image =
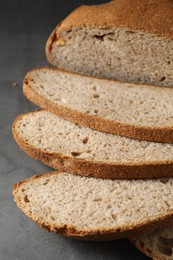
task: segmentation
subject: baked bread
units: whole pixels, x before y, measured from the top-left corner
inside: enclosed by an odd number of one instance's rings
[[[137,248],[145,254],[153,259],[158,260],[173,260],[173,222],[170,223],[165,225],[161,227],[156,229],[154,232],[154,230],[147,232],[140,233],[140,235],[135,237],[133,241]]]
[[[118,178],[152,178],[169,176],[173,176],[173,145],[169,144],[140,141],[105,133],[90,129],[65,120],[49,112],[43,111],[37,111],[21,115],[13,122],[13,135],[20,148],[32,157],[39,160],[48,165],[60,171],[65,171],[75,173],[81,175],[92,176],[102,178],[109,178],[113,179]]]
[[[22,209],[26,215],[39,224],[40,226],[52,231],[77,238],[92,240],[110,240],[118,238],[126,237],[135,231],[143,229],[148,230],[157,226],[159,221],[159,226],[170,221],[173,214],[173,179],[170,179],[166,182],[159,180],[139,180],[135,181],[121,180],[106,180],[77,176],[67,173],[52,172],[42,175],[37,175],[27,180],[21,182],[14,186],[13,194],[18,207]]]
[[[163,86],[173,86],[173,33],[172,29],[173,19],[173,1],[167,0],[117,0],[102,5],[82,6],[77,9],[73,12],[55,28],[47,42],[46,47],[46,54],[49,62],[53,65],[71,71],[87,75],[91,75],[103,78],[116,79],[122,81],[141,83],[145,83]]]
[[[58,70],[46,68],[39,68],[29,72],[25,78],[23,88],[24,95],[30,100],[39,106],[46,110],[54,113],[66,119],[92,128],[101,131],[142,140],[164,142],[173,142],[173,89],[133,84],[87,77]]]

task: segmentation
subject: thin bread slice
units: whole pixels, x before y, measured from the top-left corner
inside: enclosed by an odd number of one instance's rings
[[[29,72],[25,78],[23,88],[24,95],[30,100],[44,109],[54,113],[66,119],[92,128],[101,131],[137,139],[150,141],[167,142],[173,143],[173,89],[125,83],[83,76],[54,69],[46,68],[39,68]]]
[[[104,4],[100,5],[82,6],[78,8],[57,26],[48,39],[46,46],[46,55],[50,63],[63,69],[87,75],[92,75],[97,77],[115,79],[122,81],[141,83],[146,83],[156,85],[173,87],[173,51],[173,35],[172,31],[173,17],[173,2],[169,0],[117,0]]]
[[[161,143],[141,141],[104,133],[67,121],[49,112],[43,111],[35,111],[17,117],[13,124],[13,135],[21,149],[34,158],[39,160],[48,165],[60,171],[65,171],[75,173],[81,175],[92,176],[100,178],[109,178],[113,179],[118,178],[147,178],[173,176],[173,145]]]
[[[16,184],[13,191],[14,197],[18,207],[22,209],[24,213],[40,225],[40,226],[52,231],[65,235],[83,239],[98,240],[111,240],[117,238],[122,238],[134,233],[134,231],[146,229],[149,224],[148,230],[157,226],[157,222],[160,221],[159,225],[167,223],[173,214],[173,179],[169,179],[165,182],[159,179],[155,180],[106,180],[73,175],[74,174],[53,172],[42,175],[37,175],[29,179]]]
[[[136,235],[132,242],[136,245],[137,248],[145,254],[153,259],[158,260],[173,260],[173,221],[169,222],[171,223],[166,224],[161,227],[151,231],[147,232],[140,233],[138,236]]]

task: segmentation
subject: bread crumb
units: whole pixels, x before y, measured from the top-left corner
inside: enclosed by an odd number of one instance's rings
[[[14,87],[18,86],[18,83],[17,82],[13,82],[12,85]]]

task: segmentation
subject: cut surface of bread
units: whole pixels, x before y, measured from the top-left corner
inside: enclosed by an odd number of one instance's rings
[[[18,116],[13,124],[13,135],[21,149],[31,156],[60,171],[65,171],[75,173],[82,175],[87,175],[103,178],[147,178],[171,176],[173,175],[173,145],[161,143],[141,141],[136,140],[96,131],[65,120],[49,112],[43,111],[36,111]]]
[[[81,6],[73,12],[55,28],[47,42],[46,49],[47,57],[50,63],[63,69],[87,75],[91,75],[103,78],[118,79],[116,80],[139,83],[146,83],[163,86],[173,86],[173,51],[173,35],[172,31],[173,17],[173,2],[169,0],[151,0],[147,1],[135,0],[117,0],[106,4],[89,6]]]
[[[159,260],[173,260],[173,222],[168,224],[170,225],[165,225],[162,227],[155,230],[156,231],[145,232],[136,237],[133,241],[133,242],[139,250],[140,250],[148,256],[152,257],[152,259]]]
[[[116,81],[106,80],[83,76],[54,69],[46,68],[39,68],[29,72],[24,79],[23,91],[27,98],[44,109],[54,113],[66,119],[92,128],[97,130],[137,139],[151,141],[168,142],[173,143],[173,88],[164,88],[145,85],[139,85],[127,83],[123,83]]]
[[[156,221],[167,221],[173,215],[173,181],[170,177],[165,183],[161,180],[127,180],[107,180],[78,176],[67,173],[52,172],[42,175],[38,175],[15,185],[13,190],[14,198],[17,204],[27,215],[41,226],[51,231],[61,233],[65,235],[90,239],[111,239],[120,238],[134,232],[137,228],[145,227],[150,224],[152,228]]]

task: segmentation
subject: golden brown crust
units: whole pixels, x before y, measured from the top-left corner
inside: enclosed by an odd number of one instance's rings
[[[144,221],[140,221],[140,222],[133,225],[125,224],[127,225],[118,226],[113,229],[103,228],[102,230],[92,229],[91,230],[87,229],[83,230],[76,227],[67,226],[66,224],[62,225],[56,225],[52,223],[46,223],[37,216],[33,214],[33,213],[26,210],[23,206],[19,196],[18,195],[18,188],[23,184],[28,183],[26,182],[31,182],[35,179],[53,175],[56,174],[64,174],[56,171],[54,172],[47,173],[43,174],[39,174],[28,179],[20,182],[14,185],[13,189],[13,193],[15,201],[18,207],[30,218],[34,221],[41,227],[45,228],[46,230],[54,232],[74,238],[84,240],[97,240],[95,241],[103,240],[103,241],[107,240],[111,240],[128,237],[129,235],[132,236],[137,232],[141,232],[145,231],[150,230],[157,227],[157,226],[161,226],[168,222],[172,219],[173,213],[173,211],[170,211],[155,217],[149,219]]]
[[[147,141],[153,141],[160,142],[173,143],[173,126],[164,127],[157,127],[139,126],[120,122],[93,115],[90,115],[67,107],[60,104],[56,104],[52,101],[47,99],[32,89],[32,82],[30,82],[30,72],[35,71],[42,69],[48,69],[45,67],[37,68],[27,73],[23,85],[23,92],[26,97],[31,101],[37,105],[44,109],[60,116],[67,120],[89,127],[96,130],[114,134],[131,138]],[[62,71],[62,73],[72,74],[76,75],[76,74],[69,72]],[[106,82],[111,80],[104,79]],[[79,76],[82,77],[89,77],[87,76]],[[50,70],[57,70],[55,69],[49,69]],[[154,88],[160,88],[159,86]],[[141,87],[141,85],[138,86]]]
[[[142,32],[148,33],[152,35],[156,35],[170,39],[173,39],[173,2],[169,0],[147,0],[149,1],[141,0],[116,0],[105,4],[97,5],[86,6],[82,6],[78,8],[74,11],[58,26],[50,37],[46,45],[46,52],[49,61],[51,59],[49,55],[51,46],[53,41],[53,35],[57,34],[57,37],[60,33],[73,27],[95,27],[108,29],[112,28],[120,28]],[[104,13],[104,19],[102,18]]]
[[[57,153],[50,153],[43,149],[38,148],[28,143],[29,142],[22,138],[16,129],[16,125],[19,120],[24,116],[20,114],[15,120],[12,127],[13,135],[20,148],[30,156],[59,171],[68,172],[79,175],[107,179],[138,179],[170,177],[173,176],[173,160],[167,161],[169,160],[155,162],[149,161],[148,163],[144,162],[136,163],[108,163],[104,162],[94,161],[87,159],[78,158]],[[33,114],[38,112],[37,111],[29,113]]]

